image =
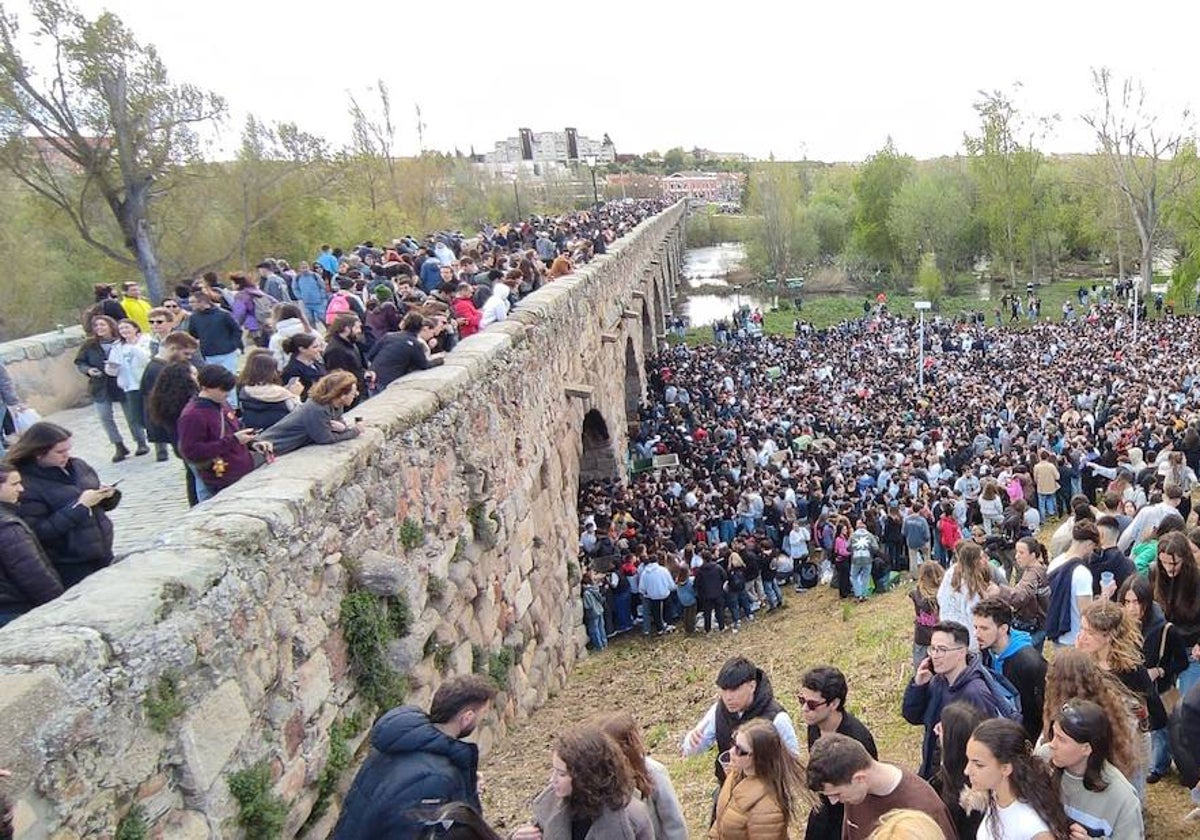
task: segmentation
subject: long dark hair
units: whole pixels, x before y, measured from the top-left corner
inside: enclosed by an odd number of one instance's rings
[[[1158,556],[1165,551],[1177,560],[1180,564],[1175,578],[1167,575],[1157,555],[1151,567],[1149,576],[1155,601],[1161,606],[1168,621],[1190,623],[1200,616],[1200,570],[1193,556],[1191,542],[1183,533],[1173,532],[1160,538],[1158,542]]]
[[[1065,703],[1054,717],[1050,727],[1051,737],[1058,726],[1068,737],[1079,743],[1091,745],[1091,752],[1087,760],[1083,781],[1084,788],[1095,793],[1106,790],[1108,785],[1103,779],[1103,767],[1109,760],[1112,750],[1112,738],[1113,728],[1105,710],[1097,704],[1087,700],[1077,699]],[[1064,768],[1055,767],[1052,774],[1057,787],[1060,783]],[[1125,725],[1124,719],[1118,719],[1118,725]]]
[[[18,469],[37,460],[58,444],[72,437],[72,433],[64,427],[48,421],[39,421],[22,433],[18,440],[10,447],[6,458],[7,462]]]
[[[1059,785],[1050,783],[1051,778],[1045,763],[1033,756],[1031,746],[1021,725],[1013,721],[1001,718],[984,720],[975,730],[971,739],[985,746],[1000,764],[1011,764],[1012,769],[1009,784],[1016,799],[1030,806],[1049,827],[1055,840],[1068,840],[1070,833],[1070,823],[1066,817],[1061,800]],[[987,820],[995,824],[998,818],[996,797],[992,795],[989,799]]]
[[[964,701],[956,701],[946,706],[941,716],[941,764],[937,771],[938,787],[941,797],[950,811],[962,810],[959,804],[960,795],[967,783],[965,771],[967,761],[966,746],[974,731],[986,718],[984,712],[974,704]]]

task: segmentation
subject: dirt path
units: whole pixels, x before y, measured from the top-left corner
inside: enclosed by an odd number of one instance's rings
[[[678,742],[714,699],[714,677],[722,662],[733,653],[745,654],[769,674],[777,697],[798,721],[795,693],[802,673],[810,666],[827,662],[841,668],[850,678],[849,708],[872,729],[882,758],[916,769],[922,731],[904,722],[899,713],[900,699],[911,672],[911,608],[902,588],[860,606],[838,602],[835,592],[823,587],[802,595],[788,591],[786,608],[746,624],[736,637],[728,632],[690,638],[679,632],[663,639],[619,638],[602,654],[590,657],[577,668],[568,687],[525,720],[511,726],[507,737],[489,753],[480,772],[486,781],[484,801],[486,818],[504,834],[528,818],[530,800],[543,788],[548,773],[550,745],[557,732],[595,712],[613,708],[626,708],[640,721],[653,756],[667,765],[694,838],[706,836],[712,784],[712,754],[686,760],[679,757]],[[1171,778],[1150,788],[1146,836],[1152,840],[1195,840],[1200,830],[1179,824],[1190,807],[1186,790]]]

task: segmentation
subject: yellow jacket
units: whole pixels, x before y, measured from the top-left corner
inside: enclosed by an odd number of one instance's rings
[[[718,797],[715,821],[709,832],[709,840],[787,840],[787,819],[769,784],[757,776],[746,776],[740,771],[732,771],[727,778]]]

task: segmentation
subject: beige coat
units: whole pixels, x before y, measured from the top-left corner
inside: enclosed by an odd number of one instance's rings
[[[747,776],[739,771],[733,771],[727,777],[718,797],[716,818],[709,832],[709,840],[787,840],[787,821],[781,806],[768,783],[756,776]]]

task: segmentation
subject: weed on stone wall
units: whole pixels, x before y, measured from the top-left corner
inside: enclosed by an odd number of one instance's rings
[[[360,692],[371,710],[386,710],[401,704],[408,689],[407,679],[396,671],[387,661],[386,654],[390,642],[407,634],[412,619],[407,600],[399,596],[386,602],[363,589],[346,594],[341,603],[340,623],[347,646],[353,674]]]
[[[399,536],[401,544],[407,551],[422,546],[425,542],[425,532],[420,522],[412,518],[405,518],[401,524],[399,530]]]
[[[244,829],[246,840],[275,840],[281,835],[288,811],[286,803],[272,791],[271,771],[269,761],[264,759],[249,767],[231,774],[227,779],[230,792],[238,804],[238,824]]]
[[[300,832],[301,836],[327,812],[333,795],[343,774],[350,767],[353,757],[348,742],[362,731],[363,721],[359,715],[355,714],[332,724],[329,734],[329,750],[325,766],[318,781],[318,795],[311,812]]]
[[[140,805],[134,805],[121,819],[113,836],[114,840],[146,840],[149,835],[149,825],[147,821],[145,809]]]
[[[447,583],[445,579],[432,574],[429,574],[427,581],[427,590],[430,600],[435,602],[443,600],[447,591]]]
[[[487,670],[488,675],[503,689],[508,686],[511,669],[516,660],[515,651],[509,647],[503,647],[489,656]]]
[[[185,703],[180,694],[179,673],[173,670],[168,670],[161,675],[156,685],[147,692],[143,704],[150,727],[154,731],[160,734],[166,733],[174,720],[185,711]]]

